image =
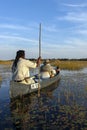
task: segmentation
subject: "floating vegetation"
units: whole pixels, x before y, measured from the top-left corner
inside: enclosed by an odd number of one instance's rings
[[[8,130],[12,129],[13,130],[19,129],[24,130],[39,130],[37,129],[46,130],[87,130],[87,69],[83,70],[77,71],[70,71],[62,70],[61,73],[61,79],[59,83],[58,82],[57,87],[51,86],[49,90],[47,91],[48,90],[41,91],[41,94],[39,98],[38,99],[37,93],[33,93],[33,94],[20,97],[21,98],[13,99],[13,100],[9,98],[9,94],[10,80],[8,84],[8,82],[2,82],[4,83],[0,89],[0,129]],[[9,78],[9,74],[6,75],[6,71],[8,71],[10,74],[10,68],[9,71],[7,70],[5,71],[5,75],[2,76],[8,80]]]
[[[15,118],[15,124],[18,129],[19,126],[22,130],[24,128],[29,129],[27,128],[33,129],[31,128],[36,129],[46,129],[48,130],[54,128],[57,130],[57,129],[66,130],[68,129],[73,130],[77,130],[75,129],[79,130],[84,129],[87,127],[87,110],[83,107],[80,106],[76,104],[72,105],[58,105],[60,104],[50,106],[49,104],[46,104],[46,100],[50,100],[47,98],[45,101],[45,106],[43,105],[35,107],[34,107],[36,103],[37,102],[33,102],[33,106],[31,109],[31,102],[28,106],[27,101],[25,105],[25,101],[23,102],[24,98],[22,101],[23,104],[21,104],[22,106],[22,108],[19,108],[19,112],[18,110],[13,112],[13,111],[11,108],[13,115],[14,113],[13,118]],[[42,100],[42,98],[39,103],[42,104],[44,104]],[[27,107],[27,111],[25,111],[26,109]],[[20,103],[20,100],[19,101]]]

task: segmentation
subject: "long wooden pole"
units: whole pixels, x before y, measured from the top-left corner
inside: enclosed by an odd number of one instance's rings
[[[41,57],[41,24],[40,22],[39,31],[39,57]]]
[[[40,22],[39,29],[39,57],[41,57],[41,24]],[[40,97],[40,64],[39,66],[39,79],[38,92],[38,97]]]

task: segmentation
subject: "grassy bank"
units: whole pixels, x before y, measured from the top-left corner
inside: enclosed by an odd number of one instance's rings
[[[87,67],[87,61],[73,60],[50,60],[50,63],[54,66],[59,66],[61,70],[62,69],[73,70],[79,70]],[[11,66],[13,61],[8,60],[10,61],[0,61],[1,66],[2,65]]]

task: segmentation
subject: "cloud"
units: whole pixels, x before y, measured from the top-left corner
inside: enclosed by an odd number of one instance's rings
[[[21,37],[13,36],[4,35],[0,35],[0,38],[5,39],[17,41],[27,42],[38,43],[38,41],[37,40],[33,40],[23,37],[25,38]]]
[[[86,3],[79,1],[77,4],[74,0],[74,3],[73,0],[70,4],[70,2],[66,3],[61,3],[61,6],[59,6],[63,9],[61,10],[60,8],[61,13],[60,11],[60,17],[58,16],[59,17],[58,20],[64,20],[74,22],[87,22],[87,9],[86,11],[87,7],[87,1]]]
[[[31,30],[31,28],[29,27],[16,25],[10,24],[0,24],[0,28],[6,28],[10,29],[23,30]]]
[[[87,56],[87,50],[86,52],[87,48],[87,41],[83,39],[83,40],[80,38],[70,37],[72,38],[67,38],[66,41],[65,39],[63,44],[58,42],[57,44],[53,43],[43,43],[42,55],[47,58],[51,57],[52,58],[83,58]]]
[[[69,4],[65,3],[62,5],[69,7],[78,8],[76,7],[82,8],[87,7],[87,4],[86,3],[78,4]]]
[[[87,35],[87,12],[85,6],[86,8],[87,4],[62,4],[64,5],[59,7],[59,5],[63,5],[60,3],[58,3],[58,10],[54,10],[55,12],[55,14],[54,14],[50,12],[50,14],[45,20],[43,16],[42,33],[42,37],[41,50],[42,58],[76,58],[83,57],[87,56],[87,51],[86,53],[87,47],[87,41],[85,36]],[[15,57],[15,54],[18,49],[24,49],[26,52],[26,57],[36,57],[37,59],[39,50],[38,47],[38,38],[39,26],[38,24],[33,22],[34,21],[38,21],[34,19],[30,24],[30,21],[26,21],[26,19],[23,19],[21,20],[21,17],[17,17],[20,18],[20,19],[15,21],[15,19],[9,18],[4,18],[4,23],[2,19],[1,21],[0,28],[0,59],[3,54],[3,58],[5,58],[11,59]],[[58,14],[57,20],[54,20],[56,14],[57,16]],[[51,21],[48,23],[49,19]],[[4,51],[5,53],[5,54],[3,53]],[[45,14],[46,16],[46,11]],[[85,7],[85,11],[84,9]]]
[[[87,22],[87,12],[67,12],[65,16],[59,17],[56,19],[60,20],[64,20],[74,22]]]
[[[77,30],[77,32],[75,33],[82,34],[83,36],[86,35],[87,37],[87,29],[80,29],[82,30]]]
[[[78,13],[74,12],[70,12],[70,14],[69,12],[65,18],[66,20],[78,22],[87,22],[87,13],[85,12],[80,12]]]
[[[57,29],[55,24],[51,24],[53,25],[48,26],[50,25],[44,26],[43,25],[43,29],[48,32],[58,32],[58,29]]]
[[[87,51],[87,44],[85,40],[82,40],[78,38],[79,39],[75,38],[69,38],[63,41],[65,42],[62,44],[58,42],[56,43],[58,44],[46,42],[42,42],[41,49],[41,54],[42,58],[84,58],[87,54],[86,49]],[[40,55],[38,54],[39,52],[39,48],[38,46],[32,47],[34,46],[29,47],[31,46],[26,46],[26,44],[23,45],[25,46],[20,46],[20,45],[18,46],[14,44],[8,45],[10,44],[5,44],[1,45],[0,51],[2,55],[0,56],[0,60],[3,57],[9,59],[13,59],[15,56],[16,51],[20,49],[24,49],[26,52],[26,57],[29,58],[36,58]],[[5,53],[5,54],[3,53],[4,51]],[[9,50],[10,47],[10,52]]]

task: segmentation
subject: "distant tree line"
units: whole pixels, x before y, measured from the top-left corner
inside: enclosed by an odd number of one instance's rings
[[[49,60],[54,60],[67,61],[87,61],[87,58],[74,59],[62,58],[49,58]],[[37,61],[36,60],[35,58],[29,58],[29,60],[33,61]],[[47,59],[42,59],[42,61],[46,60]],[[14,59],[13,59],[10,61],[14,61]]]

